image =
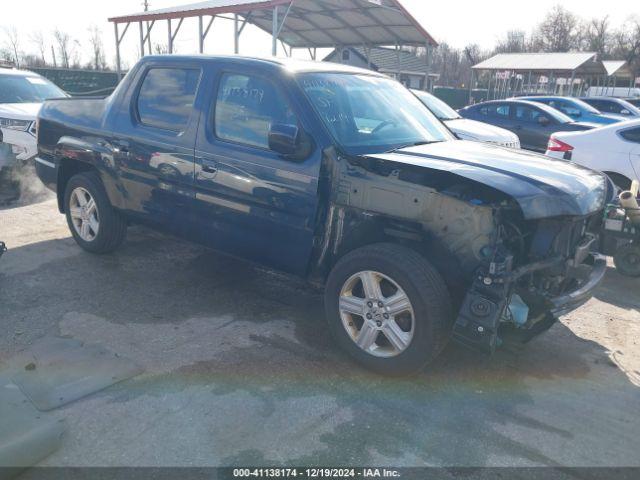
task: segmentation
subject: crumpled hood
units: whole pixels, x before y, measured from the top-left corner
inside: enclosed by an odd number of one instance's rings
[[[519,141],[518,137],[513,133],[505,129],[481,122],[468,119],[461,118],[459,119],[449,120],[444,123],[455,133],[461,136],[463,140],[471,140],[475,139],[479,141],[488,142],[497,142],[502,143]]]
[[[36,120],[39,111],[42,106],[42,103],[18,103],[16,104],[0,104],[0,117],[4,117],[19,120]]]
[[[403,149],[393,153],[369,155],[370,158],[374,158],[448,172],[489,186],[508,195],[518,202],[526,219],[537,219],[564,216],[584,216],[592,214],[604,208],[608,185],[604,175],[581,166],[561,160],[556,160],[542,155],[475,142],[463,141],[449,141]]]

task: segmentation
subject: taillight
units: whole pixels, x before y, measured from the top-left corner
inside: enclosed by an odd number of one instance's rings
[[[574,147],[562,141],[557,139],[558,138],[551,137],[548,144],[548,151],[559,152],[570,152],[574,150]]]

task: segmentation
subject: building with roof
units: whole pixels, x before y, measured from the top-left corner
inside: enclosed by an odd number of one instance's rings
[[[640,84],[640,78],[636,78],[627,61],[602,61],[607,73],[607,78],[602,82],[598,82],[597,85],[592,85],[588,92],[588,96],[633,96],[637,94],[635,86]]]
[[[399,49],[403,46],[424,47],[427,51],[425,66],[429,60],[431,48],[437,45],[436,41],[404,7],[399,0],[210,0],[197,3],[109,18],[114,25],[117,67],[120,71],[120,46],[131,25],[137,25],[139,30],[140,52],[142,56],[147,54],[151,32],[158,22],[166,22],[168,51],[173,54],[173,46],[185,19],[194,18],[198,20],[199,53],[204,53],[206,37],[215,29],[216,21],[232,21],[234,26],[234,51],[240,54],[240,37],[246,26],[250,24],[272,35],[272,55],[277,56],[279,41],[287,55],[291,56],[293,49],[306,49],[315,61],[318,48],[334,48],[357,47],[370,48],[392,45]]]
[[[425,61],[424,57],[420,57],[410,51],[393,48],[376,47],[372,48],[358,47],[346,47],[333,50],[323,61],[344,64],[373,70],[396,78],[409,88],[425,90],[430,89],[434,80],[438,75],[429,75],[429,67]]]
[[[489,98],[493,99],[502,98],[518,94],[554,94],[574,96],[583,95],[587,87],[603,80],[607,75],[607,70],[596,52],[570,52],[568,53],[525,53],[499,54],[474,66],[473,71],[475,75],[479,76],[483,74],[488,77]]]

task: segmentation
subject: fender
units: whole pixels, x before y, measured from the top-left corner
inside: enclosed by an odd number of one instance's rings
[[[114,160],[114,156],[118,153],[110,144],[101,137],[90,137],[78,138],[70,136],[62,136],[56,145],[54,152],[55,161],[58,166],[57,179],[57,192],[59,208],[63,213],[63,206],[64,186],[70,177],[81,171],[92,169],[96,170],[99,174],[111,203],[115,208],[122,208],[124,204],[123,192]]]

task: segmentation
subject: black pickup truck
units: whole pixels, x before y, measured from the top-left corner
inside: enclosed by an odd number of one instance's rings
[[[338,343],[365,366],[381,373],[402,374],[418,371],[439,354],[451,337],[482,351],[493,353],[505,329],[532,337],[548,329],[558,317],[584,303],[605,275],[606,261],[594,250],[605,205],[616,193],[605,176],[576,165],[517,150],[458,140],[402,85],[377,73],[332,64],[230,57],[160,56],[146,58],[133,68],[112,96],[106,99],[67,99],[46,102],[39,115],[37,171],[43,182],[55,192],[76,242],[87,251],[100,254],[115,251],[124,241],[128,224],[141,223],[187,238],[222,252],[306,279],[324,288],[327,321]]]

